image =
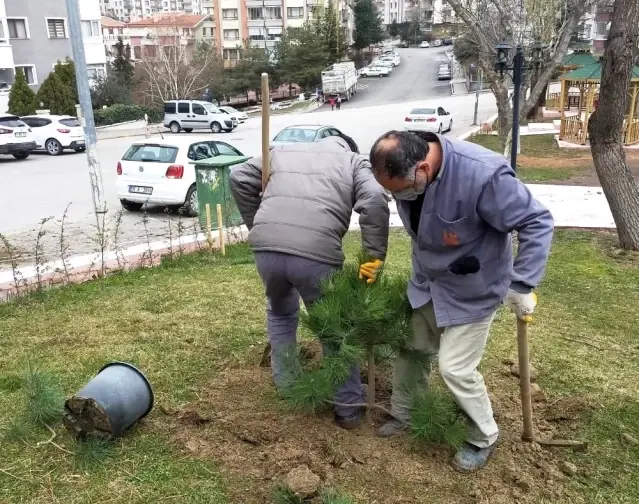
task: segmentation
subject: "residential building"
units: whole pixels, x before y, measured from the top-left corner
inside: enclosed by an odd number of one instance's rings
[[[194,50],[198,42],[206,42],[212,45],[216,43],[216,25],[211,15],[200,16],[183,14],[163,13],[155,15],[151,18],[138,20],[127,24],[124,32],[128,37],[132,50],[132,59],[137,60],[148,58],[152,59],[158,57],[158,52],[178,44],[188,53]]]
[[[112,61],[115,56],[115,46],[121,38],[124,44],[130,44],[130,36],[129,36],[126,23],[109,17],[103,16],[101,20],[102,31],[104,47],[108,61]],[[130,57],[133,59],[133,52]]]
[[[432,31],[435,18],[436,3],[441,5],[442,0],[405,0],[405,21],[412,22],[416,20],[419,24],[422,32],[428,32]]]
[[[0,12],[2,27],[0,41],[0,79],[8,84],[13,82],[16,68],[22,68],[29,84],[36,91],[52,70],[57,62],[73,56],[70,42],[66,8],[64,2],[53,2],[49,0],[0,0]],[[87,67],[90,78],[106,74],[106,58],[102,36],[99,0],[83,0],[80,4],[80,14]]]
[[[383,3],[383,10],[380,10],[383,16],[383,21],[386,25],[394,23],[402,23],[407,20],[405,19],[406,11],[405,0],[385,0]]]

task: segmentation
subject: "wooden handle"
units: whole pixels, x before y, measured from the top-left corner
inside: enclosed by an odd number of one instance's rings
[[[264,191],[268,182],[270,173],[269,147],[270,141],[269,139],[270,135],[269,129],[270,115],[270,97],[269,78],[267,73],[261,73],[262,115],[262,191]]]
[[[218,235],[220,251],[224,257],[225,254],[224,229],[223,225],[222,214],[221,204],[217,204],[216,211],[217,215]]]
[[[528,323],[517,318],[517,330],[518,348],[519,366],[523,424],[522,440],[526,442],[531,442],[534,440],[533,429],[533,423],[532,400],[530,378],[529,353],[528,344]]]

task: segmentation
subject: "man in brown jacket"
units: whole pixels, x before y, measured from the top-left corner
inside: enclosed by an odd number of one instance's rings
[[[296,143],[275,147],[271,152],[269,181],[263,195],[261,184],[261,158],[254,158],[232,169],[230,180],[231,191],[249,232],[248,241],[255,253],[257,269],[264,283],[267,297],[267,321],[273,377],[276,387],[283,389],[295,374],[297,363],[296,335],[300,297],[307,306],[319,298],[321,280],[343,265],[342,238],[348,230],[353,210],[359,214],[363,248],[374,260],[361,266],[360,275],[370,282],[374,281],[387,251],[389,219],[388,199],[382,187],[375,181],[367,158],[359,154],[355,141],[343,134],[329,137],[315,143]],[[336,393],[335,402],[342,404],[365,403],[358,367],[353,367],[349,380]],[[360,424],[363,411],[357,407],[336,407],[335,415],[338,426],[350,429]],[[324,353],[331,350],[324,344]]]

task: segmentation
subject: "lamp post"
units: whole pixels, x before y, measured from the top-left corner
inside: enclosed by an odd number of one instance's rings
[[[515,49],[515,54],[511,63],[509,64],[510,54],[512,47],[507,42],[502,42],[496,46],[497,55],[495,69],[503,76],[504,71],[513,71],[513,77],[514,92],[513,99],[513,114],[511,152],[511,165],[513,170],[517,171],[517,158],[519,138],[519,123],[520,119],[519,115],[521,88],[524,71],[532,67],[526,65],[522,44],[518,44]],[[542,57],[543,47],[541,44],[537,43],[532,46],[532,66],[537,66],[540,62]]]

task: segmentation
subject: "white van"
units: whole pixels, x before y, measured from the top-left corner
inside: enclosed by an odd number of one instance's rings
[[[222,131],[230,132],[239,124],[236,118],[221,111],[210,102],[193,100],[171,100],[164,103],[164,127],[169,128],[172,133],[178,133],[182,130],[189,133],[195,129],[209,129],[214,133],[218,133]]]

